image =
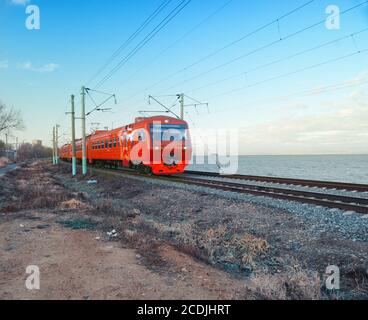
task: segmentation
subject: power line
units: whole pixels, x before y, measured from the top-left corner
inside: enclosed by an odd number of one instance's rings
[[[196,91],[218,84],[230,80],[237,78],[262,69],[276,64],[290,60],[294,58],[302,55],[322,48],[353,37],[364,32],[368,31],[368,28],[366,28],[351,34],[324,43],[298,52],[294,54],[287,56],[283,58],[277,59],[271,62],[266,63],[248,70],[216,81],[210,83],[194,89],[189,91]],[[184,82],[190,81],[189,79]]]
[[[271,21],[237,39],[209,54],[205,56],[185,67],[177,71],[158,81],[149,87],[143,90],[146,91],[150,89],[167,80],[173,77],[179,73],[186,71],[191,68],[214,56],[223,51],[229,48],[251,36],[256,34],[261,31],[293,14],[298,11],[304,8],[314,2],[316,0],[311,0],[298,7]],[[139,94],[142,91],[140,91],[135,94],[127,98],[127,100]]]
[[[250,105],[253,106],[257,103],[262,103],[270,101],[274,102],[276,100],[284,100],[296,96],[303,96],[301,95],[308,96],[317,95],[331,91],[339,90],[363,85],[368,84],[368,76],[360,80],[351,80],[342,82],[327,86],[300,91],[292,93],[282,96],[276,96],[268,98],[260,99],[248,102],[246,105]],[[215,111],[212,113],[227,112],[231,109],[235,109],[240,106],[234,106],[236,107],[231,107],[224,110],[219,111]]]
[[[112,69],[109,74],[99,82],[96,87],[98,88],[99,87],[109,79],[127,62],[147,43],[159,32],[188,5],[191,1],[192,0],[187,0],[187,1],[180,9],[180,6],[186,1],[184,0],[180,3],[180,4],[171,11],[168,16],[165,17],[151,32],[123,59]]]
[[[332,85],[323,87],[321,88],[317,88],[303,91],[291,94],[284,96],[279,96],[278,99],[285,99],[294,96],[298,95],[298,96],[302,95],[307,96],[319,94],[331,91],[343,89],[358,86],[363,85],[368,83],[368,79],[364,79],[359,81],[355,80],[350,81]]]
[[[178,39],[176,40],[158,54],[146,64],[141,67],[128,77],[127,81],[131,80],[133,78],[142,70],[143,70],[153,63],[152,62],[156,60],[173,47],[193,32],[199,28],[204,24],[223,10],[231,3],[235,0],[228,0],[223,4],[219,7],[212,13],[188,31]]]
[[[345,55],[332,59],[316,64],[309,66],[290,72],[275,76],[255,83],[245,86],[244,86],[212,96],[212,98],[215,98],[233,93],[239,91],[257,86],[265,83],[292,75],[312,69],[316,68],[332,63],[339,61],[344,60],[353,56],[367,52],[368,52],[368,48],[363,50],[359,50],[349,54]]]
[[[167,6],[172,0],[164,0],[154,11],[139,27],[114,53],[109,57],[105,63],[87,82],[88,85],[90,83],[100,75],[106,68],[135,38],[154,20]]]
[[[190,78],[175,84],[165,90],[171,90],[176,87],[185,83],[199,78],[212,72],[222,68],[240,60],[262,51],[271,47],[283,41],[294,37],[308,30],[318,26],[325,23],[325,18],[319,21],[299,30],[288,35],[284,37],[278,39],[251,51],[241,55],[226,62],[220,64],[196,75]],[[341,16],[363,5],[364,4],[368,3],[366,0],[365,2],[354,6],[346,10],[341,12],[340,15]]]
[[[165,26],[181,12],[192,0],[184,0],[170,12],[151,32],[124,58],[97,84],[96,88],[101,87],[103,83],[104,83],[108,80],[127,62],[143,47],[162,30]]]

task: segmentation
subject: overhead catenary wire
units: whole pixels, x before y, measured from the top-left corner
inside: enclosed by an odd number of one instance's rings
[[[169,5],[172,0],[164,0],[146,19],[130,37],[122,44],[119,47],[107,60],[97,72],[87,81],[87,85],[89,84],[99,76],[111,63],[115,58],[119,56],[119,54],[130,45],[152,21]]]
[[[219,7],[213,12],[193,27],[183,35],[161,51],[153,58],[146,64],[142,66],[131,74],[127,79],[126,81],[128,81],[132,79],[142,70],[146,69],[154,61],[161,57],[161,56],[180,42],[200,27],[218,14],[233,2],[235,0],[227,0],[226,2]]]
[[[226,62],[219,64],[188,79],[179,82],[165,89],[164,91],[169,91],[176,87],[199,78],[203,76],[225,67],[238,61],[254,54],[270,48],[277,44],[281,42],[292,38],[306,31],[325,23],[325,19],[323,19],[306,27],[302,28],[297,31],[293,32],[286,36],[270,42],[258,48],[236,57]],[[364,4],[368,3],[368,0],[362,3],[354,6],[341,12],[340,13],[340,17],[341,16],[351,11],[356,9]]]
[[[200,90],[223,82],[247,75],[250,73],[269,67],[279,63],[288,61],[294,58],[328,46],[350,38],[355,35],[357,35],[368,31],[368,27],[358,31],[354,33],[335,39],[331,41],[325,42],[319,45],[306,49],[285,57],[278,59],[272,61],[258,66],[247,70],[240,73],[237,73],[228,77],[218,80],[212,82],[190,90],[192,92]],[[357,51],[358,49],[357,45],[356,47]],[[188,82],[189,80],[184,81]]]
[[[184,72],[193,67],[207,60],[212,57],[244,40],[275,24],[276,22],[284,19],[301,10],[312,3],[316,0],[311,0],[291,10],[279,17],[263,25],[235,40],[222,47],[192,63],[174,72],[151,85],[127,98],[126,100],[129,100],[134,97],[141,93],[142,91],[146,91],[151,89],[163,82],[170,79],[180,73]]]
[[[134,56],[150,41],[171,21],[186,7],[187,7],[192,0],[182,0],[180,4],[173,9],[150,33],[126,56],[97,84],[95,88],[97,89],[100,87],[108,80],[123,66]]]
[[[353,87],[356,87],[364,85],[368,85],[368,77],[360,79],[355,79],[333,84],[331,85],[304,90],[291,93],[281,96],[276,96],[260,99],[250,101],[245,104],[230,107],[225,109],[227,110],[222,109],[218,111],[212,111],[214,114],[222,112],[228,112],[229,110],[239,108],[240,106],[244,107],[245,106],[253,106],[256,104],[263,103],[271,101],[274,102],[278,100],[286,100],[293,97],[308,96],[319,95],[328,92],[345,89]]]
[[[315,64],[290,72],[285,73],[269,78],[260,81],[244,86],[233,89],[216,95],[211,96],[212,99],[231,94],[235,92],[241,91],[247,89],[252,88],[265,83],[275,80],[293,75],[299,73],[316,68],[321,67],[328,64],[333,63],[361,54],[368,52],[368,47],[367,49],[355,51],[349,54],[348,54],[331,59]]]

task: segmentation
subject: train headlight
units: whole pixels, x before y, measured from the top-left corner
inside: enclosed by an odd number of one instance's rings
[[[160,147],[156,146],[153,148],[156,150],[160,150]]]

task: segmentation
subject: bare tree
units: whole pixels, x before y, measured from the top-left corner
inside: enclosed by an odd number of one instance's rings
[[[24,125],[22,117],[20,111],[13,109],[14,108],[7,109],[5,105],[0,102],[0,133],[6,130],[20,130],[24,129]]]
[[[32,146],[31,144],[27,143],[26,144],[22,144],[19,148],[17,154],[17,159],[18,161],[22,161],[30,159],[39,159],[51,157],[53,152],[51,148],[49,148],[39,145]]]

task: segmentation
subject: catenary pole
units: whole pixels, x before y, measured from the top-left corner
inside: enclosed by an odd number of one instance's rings
[[[179,99],[180,105],[180,119],[183,120],[184,120],[184,94],[182,94],[184,93],[180,94],[180,101]]]
[[[53,128],[53,138],[52,142],[54,143],[52,143],[53,149],[53,165],[57,164],[56,163],[55,150],[55,125]]]
[[[55,160],[56,164],[59,164],[59,158],[58,143],[59,135],[58,130],[60,126],[57,123],[56,127],[55,138]]]
[[[75,114],[74,95],[71,95],[71,121],[72,139],[72,176],[75,177],[76,175],[76,153],[75,134]]]
[[[86,123],[85,104],[85,98],[86,90],[84,86],[83,86],[81,90],[81,112],[82,132],[82,171],[83,175],[87,175],[87,158],[86,139]]]

